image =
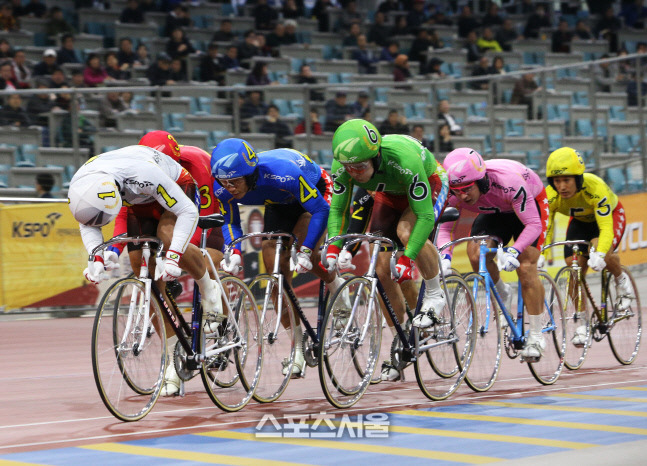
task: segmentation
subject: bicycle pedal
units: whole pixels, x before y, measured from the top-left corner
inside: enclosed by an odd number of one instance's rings
[[[536,363],[540,361],[541,357],[533,357],[521,356],[520,359],[520,363]]]

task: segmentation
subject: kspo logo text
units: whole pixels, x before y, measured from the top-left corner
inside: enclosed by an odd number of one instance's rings
[[[33,237],[39,235],[42,237],[47,237],[51,232],[56,222],[62,215],[59,213],[51,213],[46,216],[47,220],[43,222],[13,222],[12,231],[12,237],[27,238]]]

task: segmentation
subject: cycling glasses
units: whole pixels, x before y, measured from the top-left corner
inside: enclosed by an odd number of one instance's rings
[[[465,185],[453,187],[450,188],[453,193],[457,194],[467,194],[470,190],[475,184],[476,183],[475,181]]]
[[[366,161],[354,163],[343,164],[346,171],[350,173],[351,172],[359,173],[363,172],[367,169],[368,169],[371,163],[370,159],[369,161]]]

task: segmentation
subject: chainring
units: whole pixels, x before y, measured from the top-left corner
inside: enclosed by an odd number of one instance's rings
[[[392,341],[390,354],[391,356],[391,364],[396,370],[401,371],[407,366],[408,362],[403,360],[403,345],[401,339],[397,333]]]
[[[302,339],[302,347],[305,361],[308,366],[313,368],[318,365],[318,355],[314,343],[310,337],[307,331],[304,331]]]
[[[199,372],[187,369],[187,355],[185,350],[178,340],[175,346],[173,356],[174,358],[175,368],[179,378],[183,381],[187,381],[193,378]]]

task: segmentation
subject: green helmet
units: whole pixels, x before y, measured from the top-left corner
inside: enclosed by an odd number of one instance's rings
[[[345,122],[337,128],[334,134],[332,142],[333,155],[334,159],[341,163],[353,163],[365,161],[375,157],[378,153],[382,142],[382,138],[375,126],[371,123],[362,119],[353,119]]]

